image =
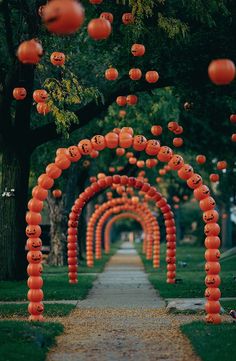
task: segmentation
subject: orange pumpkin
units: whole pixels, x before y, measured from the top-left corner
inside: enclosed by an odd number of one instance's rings
[[[41,302],[43,298],[43,291],[40,289],[30,289],[28,292],[27,297],[30,302]]]
[[[201,185],[201,186],[194,190],[194,196],[197,200],[201,200],[209,196],[210,195],[210,191],[208,187],[205,185]]]
[[[100,4],[104,1],[102,0],[90,0],[88,1],[92,4],[98,5],[96,4]]]
[[[206,158],[205,155],[198,155],[196,158],[197,163],[200,164],[204,164],[206,162]]]
[[[125,106],[127,102],[126,99],[126,97],[124,96],[118,96],[116,99],[116,103],[120,106]]]
[[[142,71],[138,68],[132,68],[131,70],[130,68],[129,75],[130,79],[133,80],[140,80],[142,76]]]
[[[38,103],[36,108],[37,108],[38,113],[44,115],[44,116],[50,112],[50,108],[48,104],[44,102],[40,102]]]
[[[97,150],[93,149],[90,154],[90,157],[94,159],[98,157],[99,156],[99,152]]]
[[[100,135],[94,135],[96,136],[92,137],[91,142],[92,146],[94,149],[99,151],[103,150],[106,146],[106,144],[104,136]]]
[[[225,161],[218,161],[217,164],[217,169],[219,170],[223,170],[227,168],[227,162]]]
[[[157,157],[160,161],[165,162],[169,162],[173,155],[173,153],[172,149],[166,146],[162,146],[160,149],[158,154]]]
[[[210,275],[210,274],[205,277],[205,285],[208,287],[218,288],[221,282],[220,277],[217,275]]]
[[[137,104],[138,100],[138,97],[135,95],[128,95],[126,98],[126,100],[127,104],[132,106],[133,105]]]
[[[184,166],[184,162],[183,158],[179,155],[177,155],[175,154],[168,163],[168,164],[172,170],[178,170]]]
[[[27,268],[27,274],[30,276],[40,276],[42,274],[43,270],[42,264],[41,263],[35,264],[30,263]]]
[[[220,238],[217,236],[209,236],[205,238],[205,244],[206,248],[211,249],[216,249],[220,247]]]
[[[131,52],[133,56],[139,57],[144,55],[145,53],[145,46],[141,44],[133,44],[131,48]]]
[[[54,0],[49,2],[45,5],[44,10],[42,15],[43,21],[48,31],[54,33],[58,35],[62,35],[71,34],[75,32],[80,28],[84,21],[84,10],[81,4],[74,0],[63,0],[65,1],[58,0]]]
[[[113,22],[113,14],[109,12],[102,12],[100,15],[100,19],[104,19],[110,22],[111,25]]]
[[[43,54],[43,49],[41,45],[37,40],[33,39],[30,40],[22,42],[18,48],[17,52],[17,56],[20,62],[24,63],[25,64],[38,64],[40,61]]]
[[[93,148],[91,143],[89,139],[84,139],[80,141],[78,145],[79,150],[82,155],[89,155],[91,152]]]
[[[28,238],[27,241],[26,246],[28,250],[33,251],[35,250],[40,251],[42,247],[42,240],[39,238]]]
[[[41,212],[41,211],[43,207],[43,202],[39,200],[36,198],[32,198],[28,203],[28,209],[33,212]]]
[[[133,157],[130,157],[129,159],[129,163],[132,165],[136,164],[137,162],[137,158]]]
[[[39,276],[30,276],[28,279],[27,284],[30,289],[40,289],[43,285],[43,279]]]
[[[55,158],[55,163],[59,169],[60,168],[62,170],[68,169],[70,167],[71,163],[67,156],[63,154],[59,155]]]
[[[210,174],[210,178],[209,176],[210,181],[214,183],[219,181],[219,175],[214,173]]]
[[[216,59],[218,60],[213,60],[210,64],[208,68],[208,74],[212,82],[217,85],[225,85],[230,83],[234,80],[236,72],[235,65],[230,59]]]
[[[174,134],[179,135],[183,133],[183,127],[179,125],[178,126],[173,132]]]
[[[127,148],[131,147],[133,142],[133,138],[131,134],[126,132],[120,132],[119,137],[119,146],[123,148]]]
[[[146,163],[142,160],[138,160],[137,163],[137,167],[139,168],[143,168],[145,164]]]
[[[25,234],[26,232],[27,237],[31,238],[35,238],[40,237],[41,233],[41,227],[37,225],[28,225],[26,228]]]
[[[212,314],[218,314],[220,311],[221,306],[220,305],[219,301],[208,301],[207,303],[206,301],[205,308],[206,312]]]
[[[136,135],[133,140],[133,146],[134,150],[141,151],[143,151],[146,147],[147,143],[147,139],[142,135]]]
[[[209,223],[207,224],[206,224],[204,228],[204,232],[206,236],[218,236],[220,232],[220,226],[216,223]]]
[[[219,215],[217,211],[213,210],[208,210],[203,213],[203,219],[205,223],[216,223],[218,221],[219,217]]]
[[[187,180],[187,184],[191,189],[195,189],[202,185],[202,178],[199,174],[195,173]]]
[[[153,125],[151,128],[151,132],[154,136],[158,136],[161,135],[163,130],[161,126],[159,125]]]
[[[68,157],[71,162],[76,162],[81,159],[81,154],[78,147],[74,145],[75,146],[70,146],[68,149]]]
[[[207,273],[207,274],[211,275],[215,275],[219,274],[221,269],[220,264],[219,262],[207,262],[205,265],[205,270]]]
[[[209,197],[211,196],[207,197],[201,200],[200,201],[199,205],[202,211],[205,211],[210,210],[215,208],[216,204],[215,200],[211,197]]]
[[[234,142],[236,142],[236,133],[233,133],[231,137],[231,141]]]
[[[119,156],[123,156],[125,153],[125,149],[123,148],[117,148],[116,151],[116,155]]]
[[[107,39],[110,35],[112,30],[111,25],[109,21],[105,19],[101,19],[100,18],[96,19],[92,19],[89,23],[87,28],[89,36],[95,40],[102,40]]]
[[[36,263],[41,263],[42,259],[42,253],[39,251],[29,251],[27,255],[27,259],[29,263],[38,264]]]
[[[22,100],[26,98],[27,94],[27,92],[25,88],[21,87],[22,88],[14,88],[13,93],[13,97],[17,100]]]
[[[177,137],[173,139],[173,145],[176,147],[181,147],[182,146],[184,142],[182,138],[178,137],[177,139]]]
[[[166,170],[164,169],[160,169],[159,172],[160,175],[163,176],[166,174]]]
[[[38,179],[38,185],[45,189],[49,189],[52,188],[53,184],[54,184],[54,180],[47,175],[48,174],[43,173]]]
[[[42,89],[38,90],[35,90],[33,93],[33,99],[34,99],[36,103],[45,102],[48,98],[48,94],[46,90]]]
[[[126,115],[126,111],[124,110],[120,110],[119,113],[119,117],[124,118]]]
[[[167,126],[168,128],[171,132],[175,131],[178,127],[178,123],[173,121],[172,121],[170,122],[169,122]]]
[[[159,75],[157,71],[148,71],[147,73],[146,71],[145,78],[148,83],[156,83],[158,81],[159,77]]]
[[[189,165],[188,164],[184,164],[178,171],[178,176],[182,179],[186,180],[193,176],[194,172],[193,173],[193,168]]]
[[[51,178],[56,179],[60,177],[62,173],[62,170],[54,163],[50,163],[46,168],[46,174]]]
[[[117,79],[119,75],[118,71],[116,71],[118,70],[114,68],[110,68],[106,70],[105,73],[105,78],[108,80],[113,81]]]
[[[152,168],[157,165],[158,162],[157,159],[151,158],[153,159],[147,159],[146,162],[146,167],[148,168]]]
[[[42,303],[40,302],[30,302],[28,306],[28,311],[31,315],[36,316],[41,315],[43,313],[44,309],[44,307]],[[32,320],[33,322],[33,319]]]
[[[218,313],[214,314],[207,314],[205,318],[206,322],[209,324],[220,324],[221,322],[221,318],[220,314],[216,314]]]
[[[134,18],[132,13],[124,13],[122,16],[122,21],[124,25],[128,25],[133,23],[134,22]]]
[[[134,131],[132,127],[122,127],[120,131],[122,134],[123,132],[131,134],[133,137]]]
[[[234,125],[236,122],[236,114],[231,114],[230,116],[230,120]]]
[[[62,191],[59,189],[55,189],[55,191],[54,189],[52,193],[55,199],[56,197],[58,199],[62,197]]]
[[[50,57],[50,60],[53,65],[58,66],[63,66],[65,63],[66,57],[65,59],[65,54],[61,52],[53,52]]]
[[[105,139],[107,147],[111,149],[117,148],[119,141],[119,137],[116,133],[112,132],[110,132],[106,134]]]

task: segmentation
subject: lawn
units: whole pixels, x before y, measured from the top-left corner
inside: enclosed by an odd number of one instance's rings
[[[43,361],[49,348],[55,343],[55,337],[63,332],[63,326],[58,323],[32,323],[21,321],[0,321],[0,361],[39,361]]]
[[[209,325],[202,322],[193,322],[193,323],[182,325],[181,328],[182,332],[189,338],[196,352],[201,358],[204,361],[214,361],[218,360],[227,361],[236,361],[236,349],[235,345],[236,335],[236,324],[230,323],[223,323],[219,325]]]
[[[177,274],[176,278],[181,280],[181,282],[177,284],[166,284],[166,277],[165,250],[165,245],[162,243],[161,250],[161,265],[158,270],[152,269],[152,262],[145,259],[144,255],[141,256],[143,262],[146,270],[149,275],[149,280],[158,291],[163,298],[185,298],[204,297],[205,286],[204,281],[205,277],[204,264],[205,263],[204,256],[205,249],[203,247],[185,246],[178,246],[177,251]],[[221,263],[221,283],[220,288],[222,293],[222,297],[236,297],[236,282],[233,277],[236,276],[236,257],[231,257],[227,259],[223,259]],[[187,263],[186,267],[181,266],[178,262],[185,262]],[[141,255],[141,250],[140,246],[136,247]]]
[[[0,317],[1,319],[14,317],[27,317],[29,316],[27,308],[27,304],[0,304]],[[44,315],[46,317],[63,317],[68,315],[75,307],[74,305],[68,304],[48,304],[45,306]]]

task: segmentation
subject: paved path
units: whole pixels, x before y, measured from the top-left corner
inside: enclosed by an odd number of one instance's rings
[[[104,272],[100,274],[86,300],[78,302],[77,307],[64,322],[65,333],[57,338],[57,346],[52,349],[48,356],[47,361],[126,361],[130,360],[141,361],[190,361],[199,361],[192,349],[189,342],[179,331],[180,317],[166,314],[165,303],[157,294],[149,282],[145,273],[139,256],[130,244],[124,243],[119,251],[110,260]]]

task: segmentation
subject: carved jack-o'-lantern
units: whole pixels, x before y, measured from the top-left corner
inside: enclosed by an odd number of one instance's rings
[[[134,22],[134,18],[132,14],[133,13],[124,13],[122,16],[122,21],[124,25],[128,25],[133,23]]]
[[[33,39],[26,41],[22,42],[18,48],[17,52],[17,56],[20,62],[24,63],[25,64],[38,64],[40,61],[43,54],[43,49],[41,45],[38,40]]]
[[[13,93],[13,97],[17,100],[22,100],[26,98],[27,94],[27,92],[25,88],[21,87],[22,88],[14,88]]]
[[[161,147],[160,144],[160,142],[156,140],[149,140],[147,143],[145,150],[146,154],[150,155],[151,156],[157,155]]]
[[[53,52],[50,57],[50,60],[53,65],[58,66],[63,66],[65,63],[65,54],[61,52]]]
[[[194,172],[193,173],[193,168],[189,165],[188,164],[184,164],[178,171],[178,176],[182,179],[186,180],[193,176]]]
[[[162,146],[160,149],[157,157],[160,161],[165,162],[169,162],[171,159],[173,155],[173,153],[172,149],[166,146]]]
[[[145,53],[145,46],[141,44],[133,44],[131,48],[131,52],[133,56],[139,57],[144,55]]]
[[[89,155],[91,152],[93,148],[92,147],[91,143],[89,139],[84,139],[80,141],[78,145],[79,150],[81,154],[85,155]]]
[[[184,165],[184,161],[182,157],[179,155],[174,155],[171,159],[168,164],[172,170],[179,170]]]

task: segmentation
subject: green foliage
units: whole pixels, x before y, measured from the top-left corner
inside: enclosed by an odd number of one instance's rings
[[[59,323],[41,323],[17,321],[0,321],[0,336],[1,340],[0,353],[0,360],[3,361],[7,360],[16,361],[22,361],[26,360],[33,361],[44,361],[48,350],[55,342],[55,337],[63,332],[63,326]]]
[[[160,28],[166,32],[168,37],[172,39],[179,35],[180,35],[183,37],[185,37],[189,30],[189,26],[185,23],[182,22],[178,19],[170,17],[167,17],[163,16],[159,11],[158,16],[158,24],[159,28]]]

